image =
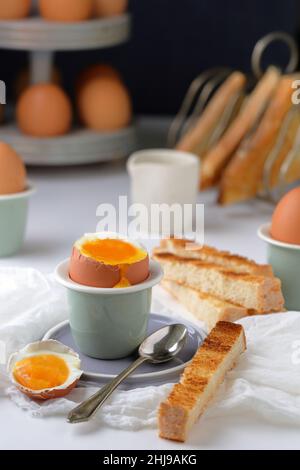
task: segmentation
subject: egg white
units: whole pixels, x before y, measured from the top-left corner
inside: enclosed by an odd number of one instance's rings
[[[47,340],[29,344],[21,350],[11,355],[11,356],[8,362],[8,371],[11,381],[21,389],[30,391],[33,394],[37,394],[51,390],[58,390],[67,388],[80,378],[83,372],[80,369],[81,364],[79,355],[66,346],[54,340]],[[65,382],[59,386],[37,390],[33,390],[27,387],[22,386],[19,382],[17,382],[14,376],[14,369],[17,362],[27,358],[42,355],[53,355],[62,359],[66,364],[69,370],[69,375]]]

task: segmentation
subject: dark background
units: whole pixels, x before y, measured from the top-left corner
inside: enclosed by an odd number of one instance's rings
[[[293,34],[298,40],[298,31],[300,23],[300,2],[295,0],[131,0],[130,9],[133,14],[133,28],[131,42],[124,46],[104,50],[64,53],[57,54],[56,61],[63,74],[65,85],[71,94],[76,76],[83,67],[90,64],[104,61],[114,64],[121,70],[133,96],[135,111],[139,113],[156,114],[170,114],[176,111],[190,82],[203,70],[218,65],[224,65],[250,72],[250,56],[256,41],[265,34],[275,30],[283,30]],[[12,83],[17,73],[26,63],[26,54],[12,51],[0,51],[1,69],[1,79],[6,81],[9,93],[12,94]],[[277,45],[266,55],[266,62],[287,63],[287,52],[283,46]]]

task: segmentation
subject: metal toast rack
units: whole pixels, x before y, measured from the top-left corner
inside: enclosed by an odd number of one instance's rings
[[[218,88],[234,70],[228,68],[220,67],[207,70],[193,80],[178,112],[170,127],[168,135],[168,146],[174,148],[184,134],[193,127],[208,103]],[[266,200],[276,202],[295,182],[293,176],[297,172],[300,176],[300,114],[299,118],[299,127],[292,143],[292,147],[280,164],[278,171],[278,177],[275,185],[270,174],[276,160],[280,160],[280,152],[283,144],[288,136],[290,125],[296,113],[300,113],[299,106],[292,106],[284,120],[275,145],[268,155],[264,167],[262,188],[258,196]],[[248,78],[248,85],[259,80],[263,76],[262,58],[267,48],[275,42],[282,42],[287,46],[290,56],[289,62],[282,74],[294,74],[297,68],[299,57],[299,50],[296,42],[289,34],[282,32],[273,32],[260,39],[255,46],[252,54],[251,61],[253,76]],[[239,101],[243,96],[236,96],[228,105],[219,120],[208,142],[205,142],[205,148],[211,148],[218,141],[228,127],[239,106]],[[201,155],[201,145],[199,153]]]

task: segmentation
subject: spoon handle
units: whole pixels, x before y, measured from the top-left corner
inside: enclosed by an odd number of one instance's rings
[[[83,402],[71,411],[68,416],[68,422],[74,424],[72,423],[77,423],[89,421],[120,384],[136,369],[144,362],[148,359],[140,356],[137,360],[122,372],[114,379],[103,387],[96,393],[90,397],[90,398]]]

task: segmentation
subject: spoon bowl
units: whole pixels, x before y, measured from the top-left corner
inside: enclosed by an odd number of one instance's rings
[[[187,336],[187,328],[181,324],[174,324],[162,328],[158,330],[145,339],[139,348],[139,355],[144,358],[153,363],[160,363],[169,361],[175,357],[185,345]]]
[[[68,414],[68,423],[77,423],[89,421],[96,413],[113,392],[127,377],[143,363],[147,361],[154,363],[161,363],[169,361],[175,357],[181,350],[185,344],[187,336],[187,328],[181,324],[174,324],[162,328],[152,334],[143,341],[138,350],[139,356],[137,360],[114,379],[95,394],[79,405]]]

